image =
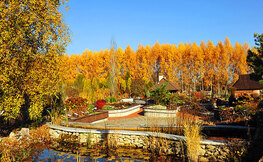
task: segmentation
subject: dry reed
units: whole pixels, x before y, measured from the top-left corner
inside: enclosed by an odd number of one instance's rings
[[[17,161],[31,161],[31,159],[33,155],[38,153],[37,148],[41,147],[45,147],[45,143],[50,141],[49,140],[49,133],[47,127],[48,126],[42,126],[34,130],[30,130],[30,135],[28,138],[27,136],[19,138],[20,139],[7,137],[3,139],[0,143],[0,161],[6,162]],[[40,146],[40,142],[42,141],[42,142]]]
[[[192,119],[188,119],[190,120],[185,120],[184,127],[184,134],[186,138],[187,155],[189,159],[189,160],[194,161],[198,161],[198,158],[200,150],[200,143],[201,139],[200,130],[200,126],[198,122],[198,120]]]
[[[114,130],[114,133],[111,133],[107,135],[107,142],[108,148],[110,148],[114,149],[118,148],[118,141],[119,135],[117,131],[118,130]]]

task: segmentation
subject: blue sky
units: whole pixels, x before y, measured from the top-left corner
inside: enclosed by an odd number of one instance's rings
[[[67,5],[71,8],[64,14],[65,20],[69,27],[72,33],[72,42],[67,46],[67,54],[80,54],[86,49],[98,51],[102,49],[110,48],[110,42],[113,37],[118,47],[126,48],[128,44],[136,51],[139,43],[143,45],[153,45],[157,40],[161,43],[168,43],[177,45],[181,42],[195,42],[199,44],[203,39],[206,43],[209,39],[216,44],[219,41],[223,41],[227,35],[233,45],[237,41],[240,43],[248,42],[250,46],[254,45],[253,33],[263,33],[263,12],[262,8],[263,4],[263,0],[194,0],[190,1],[176,0],[70,0]]]

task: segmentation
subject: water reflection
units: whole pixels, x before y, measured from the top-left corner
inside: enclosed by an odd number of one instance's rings
[[[85,156],[81,156],[74,154],[59,152],[49,149],[45,149],[37,156],[39,157],[34,157],[33,161],[46,162],[56,162],[73,161],[71,162],[77,161],[82,162],[87,161],[87,162],[91,161],[102,162],[118,162],[116,161],[123,162],[137,162],[146,161],[144,160],[140,160],[124,157],[120,157],[112,156],[108,157],[104,155],[97,156],[93,157]]]

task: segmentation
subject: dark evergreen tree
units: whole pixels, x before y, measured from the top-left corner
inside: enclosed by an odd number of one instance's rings
[[[253,68],[254,72],[254,73],[251,74],[251,78],[255,79],[254,80],[262,82],[263,81],[259,81],[262,80],[263,70],[263,33],[261,34],[256,33],[254,34],[255,46],[256,51],[249,50],[248,52],[247,61],[250,67]]]

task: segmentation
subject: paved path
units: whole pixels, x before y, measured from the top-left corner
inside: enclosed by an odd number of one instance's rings
[[[83,126],[102,127],[110,127],[129,128],[134,128],[151,127],[170,126],[175,126],[176,120],[176,118],[164,118],[158,117],[160,118],[152,117],[147,117],[143,116],[143,110],[141,107],[140,111],[134,113],[128,116],[120,117],[113,117],[106,119],[108,120],[97,121],[93,123],[88,123],[74,122],[70,122],[70,124],[80,125]]]
[[[134,113],[128,116],[120,117],[113,117],[106,119],[108,120],[99,121],[89,124],[85,123],[85,125],[87,125],[95,127],[106,127],[133,128],[149,127],[166,126],[171,126],[175,124],[176,118],[163,118],[145,117],[143,114],[143,110],[141,107],[140,111]],[[84,123],[79,123],[80,125],[84,125]]]

